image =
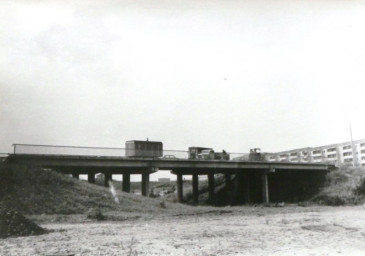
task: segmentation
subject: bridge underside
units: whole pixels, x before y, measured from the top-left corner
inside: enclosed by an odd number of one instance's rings
[[[23,155],[15,154],[8,157],[7,162],[33,165],[56,170],[71,175],[76,179],[81,175],[88,175],[89,183],[95,183],[95,175],[101,172],[104,176],[104,185],[108,186],[113,174],[123,174],[123,191],[130,192],[130,174],[142,174],[141,192],[145,196],[149,196],[149,175],[159,170],[169,170],[177,176],[177,200],[184,203],[183,190],[184,175],[192,175],[192,197],[194,205],[199,203],[199,176],[207,176],[209,201],[210,204],[222,204],[226,203],[235,204],[241,204],[276,201],[285,201],[289,195],[299,195],[305,192],[308,187],[315,186],[334,165],[319,164],[270,162],[228,161],[206,160],[170,160],[138,158],[133,159],[122,157],[96,157],[74,156],[42,155]],[[216,187],[215,174],[224,174],[224,186]]]
[[[199,204],[199,197],[206,201],[206,196],[202,196],[199,187],[199,180],[203,179],[208,191],[208,203],[214,205],[233,205],[278,202],[295,202],[305,200],[308,196],[317,192],[321,185],[325,180],[326,171],[310,170],[255,170],[241,169],[234,171],[217,171],[209,173],[205,171],[188,172],[176,170],[172,172],[177,175],[177,197],[179,202],[183,202],[187,201],[195,205]],[[192,177],[191,188],[191,198],[184,196],[184,177],[188,176]]]

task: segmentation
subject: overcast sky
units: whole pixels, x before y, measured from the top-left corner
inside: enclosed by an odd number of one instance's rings
[[[165,149],[186,149],[190,146],[205,146],[230,152],[247,152],[250,148],[259,147],[266,153],[310,146],[317,146],[350,140],[349,124],[351,120],[354,139],[365,139],[364,101],[365,97],[365,1],[204,1],[200,0],[100,1],[29,1],[1,0],[0,5],[0,152],[12,152],[12,143],[124,147],[125,141],[134,139],[163,141]]]

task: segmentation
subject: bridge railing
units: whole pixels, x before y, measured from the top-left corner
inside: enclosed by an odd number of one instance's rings
[[[45,145],[23,144],[13,144],[14,150],[13,154],[28,154],[51,155],[66,155],[97,156],[114,156],[116,157],[125,156],[125,148],[100,147],[91,147],[69,146],[65,146]]]
[[[13,154],[25,154],[48,155],[56,155],[89,156],[118,157],[126,157],[126,148],[100,147],[91,147],[69,146],[42,145],[28,144],[13,144],[14,150]],[[189,159],[189,152],[181,150],[163,150],[163,154],[161,158],[166,160],[173,159]],[[248,154],[244,153],[227,153],[230,154],[230,160],[234,160],[238,161],[247,159]],[[145,155],[148,156],[149,154]]]

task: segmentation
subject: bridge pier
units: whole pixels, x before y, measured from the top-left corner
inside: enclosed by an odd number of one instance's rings
[[[199,194],[198,187],[199,179],[198,174],[193,174],[192,177],[192,187],[193,199],[193,203],[194,205],[198,205],[199,201]]]
[[[95,174],[93,173],[89,173],[88,176],[88,182],[94,184],[95,182]]]
[[[269,194],[268,179],[268,175],[269,174],[265,173],[261,175],[262,191],[262,198],[264,203],[269,203]]]
[[[233,191],[231,201],[231,205],[235,205],[239,203],[240,202],[241,194],[241,189],[240,189],[242,185],[242,172],[238,171],[235,171],[235,177],[233,187]]]
[[[104,185],[105,187],[109,187],[109,181],[112,181],[112,174],[108,173],[104,173]]]
[[[143,196],[147,196],[148,198],[149,194],[148,195],[149,191],[149,173],[142,173],[142,180],[141,184],[142,188],[141,187],[142,193]]]
[[[72,177],[76,179],[79,179],[79,174],[77,173],[72,173]]]
[[[128,173],[124,173],[123,176],[122,190],[125,192],[128,192],[129,194],[130,190],[130,174]]]
[[[232,194],[232,185],[231,174],[229,173],[225,173],[225,179],[226,193],[225,197],[226,199],[226,203],[227,201],[230,205],[232,201],[233,192]]]
[[[249,173],[246,173],[244,176],[244,198],[245,204],[247,204],[251,203],[250,188],[250,177]]]
[[[183,201],[183,175],[181,173],[177,173],[177,201],[180,203],[184,202]]]
[[[209,191],[209,200],[210,204],[212,204],[213,205],[215,201],[214,196],[215,198],[215,185],[214,174],[212,173],[210,174],[208,174],[208,183],[209,189],[208,187]]]

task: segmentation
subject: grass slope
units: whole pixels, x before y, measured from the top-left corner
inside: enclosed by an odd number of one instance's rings
[[[148,214],[171,213],[171,214],[191,211],[193,207],[188,207],[178,204],[167,203],[161,204],[160,200],[148,198],[128,193],[117,191],[117,195],[120,203],[116,203],[109,189],[78,180],[54,171],[44,170],[40,168],[17,165],[10,165],[4,164],[0,166],[0,203],[7,208],[18,211],[24,214],[83,214],[92,209],[98,209],[104,212],[109,211],[134,212]]]

